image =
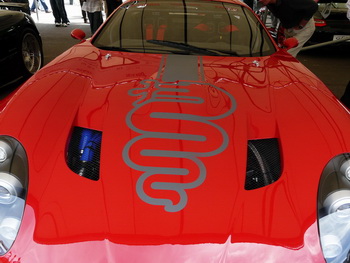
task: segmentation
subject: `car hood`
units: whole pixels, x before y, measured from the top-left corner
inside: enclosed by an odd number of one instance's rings
[[[325,165],[333,156],[348,151],[350,146],[344,139],[349,128],[348,116],[343,107],[319,80],[296,60],[280,51],[270,57],[254,58],[201,57],[197,56],[144,54],[102,51],[95,48],[87,41],[67,51],[35,75],[4,105],[0,116],[1,132],[17,138],[26,150],[29,162],[29,186],[26,209],[19,235],[13,247],[13,253],[29,259],[55,254],[59,263],[70,250],[78,258],[94,258],[93,262],[114,262],[119,257],[144,259],[152,255],[163,259],[172,253],[177,260],[206,256],[216,262],[249,257],[249,250],[270,251],[274,254],[293,256],[295,260],[322,257],[317,232],[317,191],[320,176]],[[102,131],[99,180],[90,180],[75,173],[66,165],[73,126]],[[280,157],[281,175],[276,181],[266,186],[250,190],[246,189],[248,141],[277,139]],[[93,254],[97,247],[106,252]]]

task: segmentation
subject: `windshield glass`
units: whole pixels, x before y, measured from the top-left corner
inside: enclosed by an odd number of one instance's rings
[[[118,50],[131,52],[188,54],[222,56],[266,56],[275,52],[275,47],[260,23],[249,9],[237,4],[212,1],[195,0],[187,1],[161,0],[145,0],[143,1],[135,1],[125,4],[118,10],[113,15],[93,41],[93,45],[99,48],[109,50]]]

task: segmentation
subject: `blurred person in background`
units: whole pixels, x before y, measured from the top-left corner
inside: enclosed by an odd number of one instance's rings
[[[87,14],[90,24],[91,34],[93,35],[99,27],[103,22],[102,12],[103,8],[103,4],[102,0],[87,0],[83,3],[82,10],[87,12]]]
[[[31,12],[35,13],[37,8],[38,10],[39,8],[39,2],[38,0],[34,0],[33,2],[30,11],[31,9]],[[46,0],[40,0],[40,2],[46,13],[50,13],[52,11],[49,11],[49,9],[45,1]]]
[[[107,9],[106,12],[107,17],[118,7],[122,4],[122,0],[106,0]]]
[[[241,0],[246,4],[252,9],[254,9],[254,0]]]
[[[86,11],[85,11],[82,9],[83,5],[83,3],[86,1],[84,0],[79,0],[80,2],[81,9],[83,20],[84,18],[84,23],[88,23],[88,20]]]
[[[296,57],[296,56],[306,42],[310,39],[313,34],[315,30],[315,25],[313,17],[318,8],[317,3],[313,0],[260,0],[259,2],[266,6],[271,12],[274,16],[280,20],[280,22],[284,29],[284,34],[286,38],[288,45],[295,46],[287,51],[293,56]]]
[[[59,26],[67,27],[70,23],[68,19],[64,3],[64,0],[50,0],[50,2],[54,18],[55,18],[55,23],[56,27],[61,27]]]

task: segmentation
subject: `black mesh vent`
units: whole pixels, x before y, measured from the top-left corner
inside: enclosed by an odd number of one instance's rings
[[[247,166],[246,175],[245,190],[251,190],[263,187],[273,183],[279,179],[281,175],[281,164],[279,146],[277,139],[263,139],[259,140],[254,140],[248,141],[248,149]]]
[[[102,136],[102,132],[94,130],[78,127],[74,127],[69,143],[68,147],[67,156],[67,164],[70,169],[77,174],[83,177],[93,180],[99,180],[100,156],[101,140]]]

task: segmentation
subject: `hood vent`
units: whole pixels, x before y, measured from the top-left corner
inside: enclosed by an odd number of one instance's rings
[[[102,132],[85,128],[78,127],[74,127],[67,149],[67,164],[70,169],[75,173],[83,177],[93,180],[97,181],[99,179],[100,161],[100,154],[101,144]]]
[[[281,162],[278,139],[273,138],[272,139],[268,139],[252,140],[248,141],[248,150],[247,165],[245,187],[246,190],[251,190],[260,188],[269,185],[273,183],[279,179],[281,175]]]

